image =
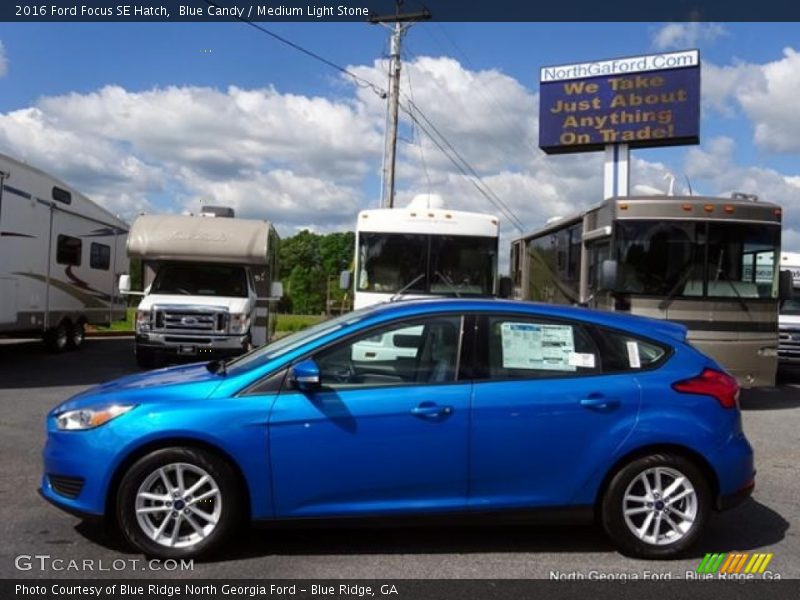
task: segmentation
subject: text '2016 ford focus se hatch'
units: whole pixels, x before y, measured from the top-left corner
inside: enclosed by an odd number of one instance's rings
[[[150,556],[195,557],[220,546],[243,520],[277,520],[498,514],[545,514],[552,509],[596,517],[619,549],[629,555],[655,558],[676,556],[697,540],[712,512],[747,497],[754,485],[753,452],[741,428],[737,383],[717,363],[685,343],[685,329],[675,324],[582,309],[506,301],[451,299],[391,303],[346,314],[230,361],[174,367],[122,378],[90,389],[61,404],[48,415],[41,494],[50,502],[79,516],[111,518],[129,542]]]

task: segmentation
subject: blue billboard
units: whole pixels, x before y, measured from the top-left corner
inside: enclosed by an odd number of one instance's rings
[[[545,67],[541,68],[540,89],[539,147],[549,154],[594,151],[611,144],[627,144],[632,148],[695,144],[699,142],[700,104],[700,67],[698,51],[690,51],[624,58],[569,65]]]

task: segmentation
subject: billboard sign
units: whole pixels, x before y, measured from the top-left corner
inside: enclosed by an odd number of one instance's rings
[[[699,143],[700,101],[700,64],[698,50],[685,51],[558,66],[542,67],[540,75],[540,148],[550,154],[600,150],[611,144],[625,143],[634,148],[692,144]]]

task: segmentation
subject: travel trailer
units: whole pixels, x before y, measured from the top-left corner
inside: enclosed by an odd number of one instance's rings
[[[273,226],[266,221],[234,218],[231,210],[220,207],[206,207],[202,215],[145,215],[138,217],[131,227],[127,249],[129,257],[142,259],[144,273],[142,299],[136,311],[135,328],[135,353],[138,364],[143,367],[153,367],[168,358],[188,357],[197,359],[237,355],[267,342],[270,330],[270,304],[282,295],[281,283],[277,281],[278,236]],[[119,284],[121,293],[131,293],[129,276],[123,276]]]
[[[63,182],[33,167],[0,153],[0,335],[19,337],[42,336],[49,348],[57,352],[82,346],[86,324],[107,324],[113,320],[124,318],[126,302],[117,292],[117,277],[128,269],[125,248],[128,228],[127,224]]]

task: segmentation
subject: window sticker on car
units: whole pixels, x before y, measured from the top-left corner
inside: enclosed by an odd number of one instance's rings
[[[592,353],[581,353],[571,352],[568,357],[568,365],[581,368],[595,368],[595,355]]]
[[[637,341],[626,341],[629,364],[631,368],[640,368],[641,364],[639,352],[639,346]]]
[[[569,356],[574,353],[573,327],[567,325],[558,325],[505,322],[501,326],[502,351],[503,357],[502,366],[507,369],[522,369],[576,371],[577,366],[570,364]]]

